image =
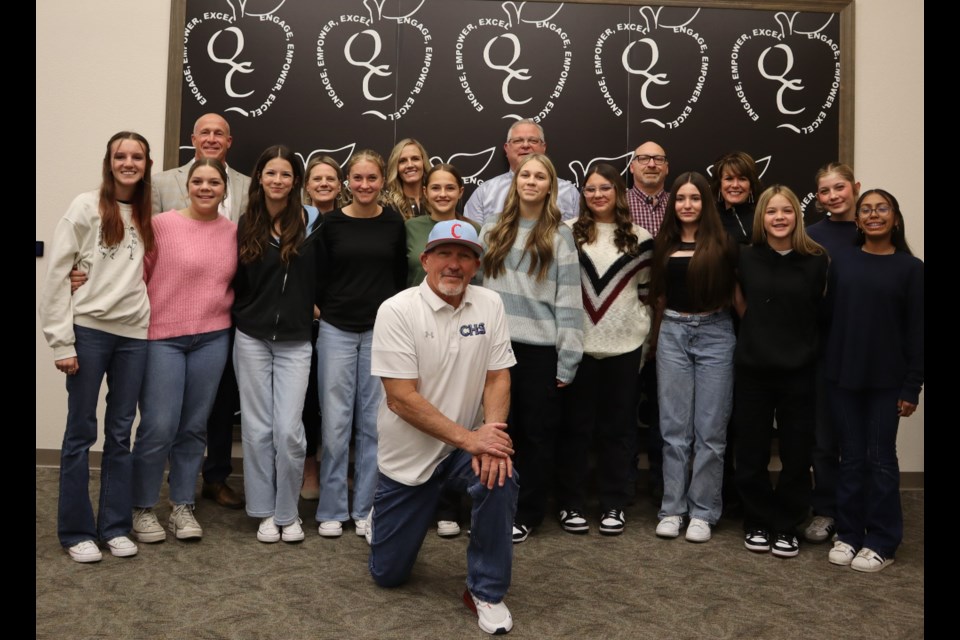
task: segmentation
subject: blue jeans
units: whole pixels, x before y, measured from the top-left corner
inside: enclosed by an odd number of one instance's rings
[[[379,377],[371,376],[372,330],[359,333],[341,330],[321,319],[317,343],[318,359],[318,383],[322,420],[321,429],[320,494],[316,517],[317,522],[355,520],[366,518],[371,508],[377,481],[377,414],[383,391]],[[354,454],[354,484],[352,513],[349,509],[347,479],[351,429],[355,431]]]
[[[140,399],[141,418],[133,449],[133,506],[139,508],[153,507],[159,499],[164,468],[169,458],[169,496],[173,504],[194,504],[196,480],[203,462],[208,418],[215,401],[217,390],[228,354],[230,329],[148,341],[146,371]]]
[[[835,383],[828,383],[828,398],[832,412],[833,423],[837,427],[840,441],[840,474],[837,493],[837,531],[839,539],[857,549],[865,547],[873,550],[885,558],[893,558],[903,538],[903,518],[900,497],[900,475],[896,449],[896,441],[899,419],[897,405],[900,389],[873,389],[853,391],[839,388]]]
[[[147,343],[146,339],[133,339],[74,325],[78,366],[77,374],[66,377],[68,408],[66,428],[61,450],[58,516],[58,538],[65,548],[87,540],[106,540],[129,534],[132,527],[132,458],[130,448],[130,436],[145,368]],[[89,493],[89,449],[95,444],[98,435],[97,406],[104,375],[108,386],[104,424],[104,442],[102,460],[98,516],[95,520]]]
[[[720,518],[722,506],[721,495],[727,424],[731,413],[734,375],[733,362],[735,343],[732,320],[727,310],[706,315],[682,315],[667,308],[661,323],[656,355],[660,425],[664,442],[663,451],[664,495],[659,516],[687,515],[715,524]]]
[[[309,341],[269,341],[250,337],[238,329],[235,336],[234,359],[241,401],[244,480],[247,515],[262,518],[273,516],[277,525],[285,526],[297,521],[299,493],[301,486],[306,445],[302,417],[302,412],[310,368],[311,348]]]
[[[470,537],[467,549],[467,586],[474,595],[487,602],[496,603],[502,601],[511,582],[513,549],[512,530],[518,495],[518,472],[501,487],[496,484],[491,491],[480,483],[471,466],[472,455],[462,450],[456,450],[439,464],[432,476],[423,485],[407,486],[380,474],[371,514],[372,530],[369,570],[376,583],[383,587],[396,587],[407,581],[425,536],[433,521],[441,490],[444,486],[467,491],[473,501]]]

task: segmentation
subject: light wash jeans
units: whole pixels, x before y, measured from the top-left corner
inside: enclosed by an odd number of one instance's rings
[[[132,465],[130,438],[146,362],[147,340],[123,337],[102,331],[74,325],[78,366],[77,374],[65,376],[68,395],[68,412],[65,432],[61,449],[58,515],[58,536],[62,546],[69,547],[83,541],[106,541],[115,537],[129,535],[132,527],[131,487]],[[104,377],[106,375],[107,389],[98,515],[95,520],[89,493],[89,451],[96,441],[98,434],[97,406]]]
[[[713,525],[720,519],[722,506],[721,492],[727,425],[731,414],[734,377],[733,361],[735,344],[732,319],[728,310],[705,315],[683,315],[667,308],[661,323],[656,355],[660,425],[664,442],[663,451],[664,494],[659,517],[682,515],[699,518]]]
[[[152,508],[159,500],[164,468],[169,458],[169,497],[174,504],[194,504],[196,480],[202,465],[206,441],[207,421],[214,403],[228,353],[230,329],[149,341],[147,348],[147,365],[140,398],[141,418],[133,448],[133,506],[137,508]]]
[[[341,330],[321,319],[317,343],[318,359],[318,383],[322,421],[321,427],[320,494],[316,517],[317,522],[366,519],[371,507],[378,477],[377,457],[377,412],[383,393],[380,378],[371,375],[372,330],[360,333]],[[351,429],[355,431],[354,452],[354,481],[352,511],[349,510],[347,478]]]
[[[262,518],[273,516],[277,525],[285,526],[297,521],[299,493],[301,487],[306,444],[302,418],[302,412],[310,368],[311,348],[309,341],[271,341],[252,338],[237,329],[234,347],[234,360],[240,394],[242,417],[241,427],[244,458],[244,487],[246,495],[246,513],[252,517]]]
[[[423,485],[407,486],[380,474],[374,501],[369,569],[377,584],[384,587],[395,587],[407,582],[425,536],[435,521],[435,512],[441,491],[445,486],[453,490],[467,490],[472,500],[472,514],[467,552],[467,586],[473,594],[485,601],[495,603],[502,601],[511,582],[513,550],[512,531],[518,495],[518,472],[506,481],[503,488],[496,484],[492,490],[481,484],[471,465],[472,455],[462,450],[455,450],[439,464],[432,476]]]

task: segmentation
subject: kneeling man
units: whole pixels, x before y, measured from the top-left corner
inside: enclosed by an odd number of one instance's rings
[[[506,431],[510,389],[510,367],[515,364],[502,302],[496,292],[469,284],[478,269],[482,249],[473,226],[460,220],[438,222],[431,232],[421,259],[427,278],[417,287],[410,288],[383,302],[374,327],[371,374],[380,376],[386,393],[378,414],[378,481],[368,534],[371,574],[379,586],[394,587],[406,583],[433,518],[443,483],[466,488],[473,502],[464,603],[478,614],[480,629],[493,635],[509,632],[513,619],[503,600],[512,576],[512,526],[517,502],[518,478],[512,467],[512,442]]]

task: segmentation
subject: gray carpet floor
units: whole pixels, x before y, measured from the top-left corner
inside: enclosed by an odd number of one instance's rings
[[[301,544],[261,544],[255,539],[257,520],[200,499],[195,514],[205,530],[201,542],[180,542],[169,535],[165,543],[141,545],[138,556],[117,559],[104,552],[103,562],[85,565],[71,561],[56,538],[57,469],[36,468],[36,637],[44,639],[297,639],[488,638],[459,599],[464,589],[467,536],[443,540],[430,531],[409,584],[395,590],[375,587],[367,572],[368,545],[347,525],[341,539],[320,539],[314,525],[315,502],[301,501],[300,511],[308,537]],[[739,522],[724,518],[705,545],[655,537],[656,507],[645,495],[627,510],[627,530],[619,537],[598,536],[594,518],[589,536],[564,533],[553,519],[515,548],[512,586],[506,599],[516,623],[510,638],[749,638],[764,639],[825,638],[914,639],[924,637],[924,492],[904,490],[905,540],[894,564],[878,574],[863,574],[827,563],[828,545],[802,545],[799,557],[785,560],[744,550]],[[163,524],[169,513],[165,493],[157,510]],[[91,492],[96,506],[99,474],[92,471]]]

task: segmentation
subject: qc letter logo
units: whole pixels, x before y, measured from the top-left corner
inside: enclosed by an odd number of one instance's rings
[[[346,107],[363,109],[361,114],[384,120],[397,121],[412,109],[425,84],[433,62],[433,38],[427,26],[415,16],[426,0],[421,0],[411,12],[394,16],[384,14],[385,0],[358,0],[366,14],[339,15],[326,21],[319,32],[316,42],[316,59],[321,90],[338,110]],[[398,42],[403,44],[402,59],[397,58]],[[404,87],[399,85],[407,77],[411,78]],[[404,74],[398,74],[399,65],[404,66]]]
[[[527,3],[503,2],[501,8],[506,17],[481,18],[462,27],[455,41],[455,73],[466,100],[477,113],[488,109],[501,118],[518,120],[529,116],[539,123],[553,110],[568,80],[572,59],[571,42],[565,29],[554,21],[563,8],[563,3],[548,15],[533,15],[538,11],[543,14],[545,5],[526,7]]]
[[[278,13],[286,0],[268,0],[265,6],[256,6],[252,0],[226,0],[221,11],[205,11],[189,20],[184,28],[183,61],[184,91],[203,105],[212,104],[212,110],[237,113],[246,117],[255,118],[263,116],[276,101],[285,85],[293,64],[295,50],[293,29]]]
[[[708,44],[692,24],[700,12],[699,8],[690,16],[685,9],[671,10],[670,17],[663,15],[664,7],[643,6],[638,9],[643,22],[625,22],[606,28],[598,35],[593,48],[593,73],[603,101],[618,118],[625,115],[629,92],[630,109],[643,115],[643,122],[665,129],[675,129],[682,125],[692,113],[700,99],[709,71]],[[625,73],[627,86],[620,86]]]
[[[774,16],[779,28],[756,28],[742,34],[735,41],[731,51],[730,65],[733,90],[747,117],[754,121],[765,119],[776,123],[776,128],[782,128],[800,134],[810,134],[817,130],[826,119],[838,97],[840,85],[840,51],[836,36],[827,32],[834,16],[814,30],[801,31],[795,23],[802,14],[778,12]],[[822,20],[821,16],[810,15],[809,20]],[[833,73],[828,77],[822,71],[831,68]]]

